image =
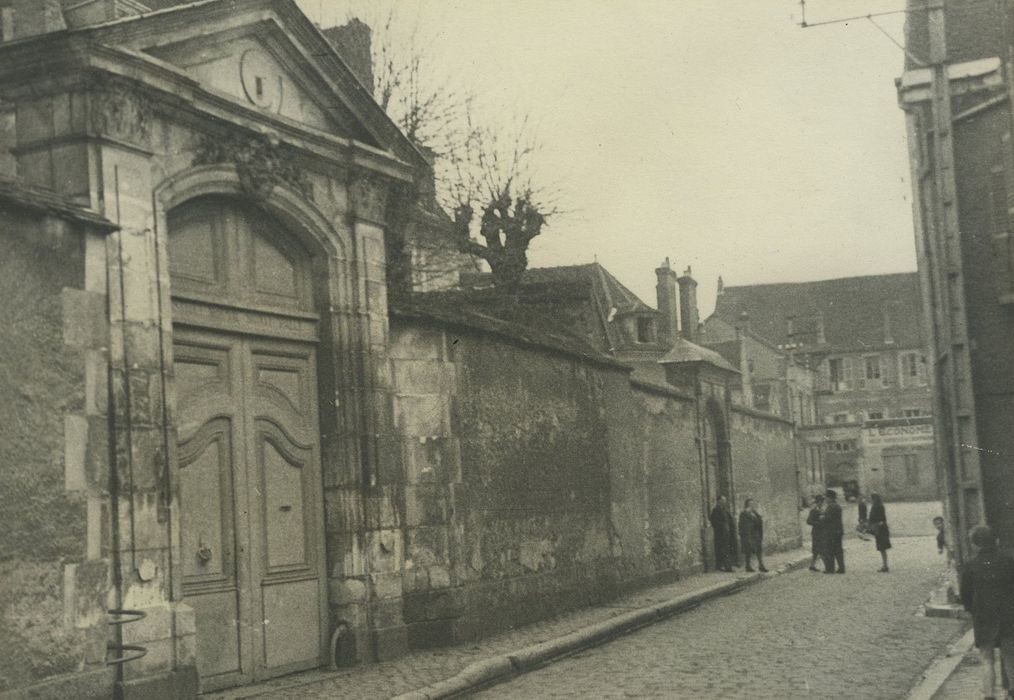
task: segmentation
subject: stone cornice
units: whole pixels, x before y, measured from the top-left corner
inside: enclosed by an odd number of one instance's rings
[[[128,80],[162,113],[183,112],[212,128],[230,125],[260,134],[273,134],[287,146],[335,167],[362,169],[390,179],[408,182],[413,181],[413,171],[410,165],[388,153],[364,143],[330,134],[277,115],[246,106],[234,98],[204,89],[181,70],[153,57],[92,42],[86,36],[68,36],[67,31],[41,37],[37,42],[16,42],[0,47],[0,95],[12,101],[29,96],[33,98],[70,91],[87,91],[89,81],[99,76]],[[25,75],[42,76],[39,80],[25,81]]]
[[[238,8],[236,3],[223,0],[209,0],[154,13],[122,19],[95,27],[74,31],[91,33],[101,41],[118,46],[143,43],[157,38],[161,44],[183,40],[198,33],[208,33],[214,25],[225,31],[240,26],[244,23],[273,22],[292,38],[292,42],[307,66],[317,66],[317,77],[329,86],[334,97],[351,116],[374,136],[378,143],[389,144],[400,158],[416,167],[426,167],[426,159],[375,101],[370,91],[362,85],[321,32],[304,15],[293,0],[245,0]],[[200,32],[194,32],[194,26],[201,27]]]

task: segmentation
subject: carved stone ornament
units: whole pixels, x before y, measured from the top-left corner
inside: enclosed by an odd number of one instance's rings
[[[87,87],[90,94],[90,115],[91,127],[97,135],[114,139],[141,146],[147,146],[151,142],[154,120],[154,109],[149,98],[140,87],[128,81],[103,76],[93,78]]]
[[[361,218],[377,223],[385,223],[388,213],[388,198],[389,194],[387,184],[380,178],[363,173],[359,173],[353,178],[350,188],[354,204],[356,215]]]
[[[313,197],[312,185],[303,170],[297,163],[295,157],[285,151],[275,139],[263,134],[231,135],[221,137],[203,136],[197,147],[193,165],[231,164],[235,166],[243,191],[258,199],[263,199],[270,195],[276,186],[285,184],[295,189],[312,201]]]

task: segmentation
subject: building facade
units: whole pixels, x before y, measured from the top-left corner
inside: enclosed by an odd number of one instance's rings
[[[17,698],[181,698],[308,669],[387,659],[408,649],[458,642],[712,566],[708,508],[718,494],[761,501],[769,549],[801,545],[792,422],[732,402],[737,370],[715,353],[664,360],[656,313],[595,270],[598,297],[573,304],[574,318],[590,321],[623,354],[659,347],[650,361],[663,378],[646,382],[591,338],[485,313],[387,294],[429,186],[428,162],[376,105],[362,79],[291,0],[214,0],[168,3],[0,0],[0,293],[0,609],[0,695]],[[666,290],[692,281],[663,272]]]
[[[1014,268],[1011,243],[1014,196],[1014,154],[1011,142],[1013,112],[1011,108],[1012,3],[967,3],[949,0],[924,7],[912,2],[906,29],[907,66],[897,82],[900,107],[905,111],[914,196],[913,214],[920,276],[930,342],[930,360],[938,451],[947,512],[959,557],[968,554],[967,532],[984,521],[996,529],[1004,548],[1014,547],[1014,489],[1009,456],[1014,449],[1010,420],[1014,406],[1014,369],[1009,350],[1014,333],[1014,317],[1011,313]]]
[[[877,492],[890,499],[923,500],[937,498],[931,403],[918,277],[913,273],[787,284],[775,284],[720,288],[714,315],[705,322],[705,333],[717,341],[734,336],[737,326],[741,336],[760,337],[792,358],[792,365],[812,370],[816,381],[814,406],[799,432],[808,461],[813,453],[828,485],[843,488],[848,495]],[[764,345],[756,340],[750,346],[757,367],[771,364],[758,349]],[[790,395],[798,381],[785,384]]]
[[[325,38],[289,0],[190,3],[158,12],[139,2],[14,2],[1,2],[5,41],[0,46],[3,166],[14,181],[5,188],[3,282],[19,304],[5,307],[1,390],[12,411],[3,442],[4,516],[4,587],[2,690],[46,697],[175,696],[249,682],[328,663],[332,641],[352,647],[352,658],[383,658],[407,648],[395,559],[401,539],[389,519],[364,516],[392,511],[392,481],[381,455],[397,452],[384,359],[387,340],[386,239],[398,233],[427,162],[394,126]]]

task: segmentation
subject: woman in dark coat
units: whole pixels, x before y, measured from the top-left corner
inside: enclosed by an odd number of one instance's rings
[[[752,498],[746,498],[744,508],[739,517],[738,527],[741,547],[743,551],[745,563],[745,571],[752,572],[751,557],[755,555],[758,562],[758,571],[767,572],[763,559],[763,522],[762,517],[756,510],[756,506]]]
[[[1014,576],[1014,560],[998,551],[993,533],[988,527],[978,526],[971,533],[971,542],[978,550],[975,557],[965,565],[961,578],[960,594],[964,608],[972,614],[975,646],[979,649],[982,662],[982,693],[985,698],[994,698],[995,672],[994,649],[999,646],[1004,665],[1008,669],[1014,668]]]
[[[889,572],[887,550],[891,548],[890,534],[886,518],[886,512],[880,494],[871,494],[872,506],[869,511],[867,526],[868,531],[874,535],[876,547],[882,558],[882,566],[878,571],[883,572]]]
[[[809,568],[812,571],[818,571],[816,564],[818,557],[822,558],[826,548],[825,546],[824,527],[822,522],[823,512],[824,496],[819,494],[815,496],[815,502],[808,515],[806,523],[811,526],[812,557]]]

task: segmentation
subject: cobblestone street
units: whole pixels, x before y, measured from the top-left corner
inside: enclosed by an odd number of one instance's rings
[[[481,698],[822,698],[903,699],[929,662],[962,632],[963,623],[954,620],[925,618],[916,613],[937,580],[942,566],[930,538],[896,538],[890,575],[875,573],[880,561],[872,545],[849,551],[846,576],[825,576],[804,570],[768,580],[737,595],[703,604],[700,608],[483,692]]]

